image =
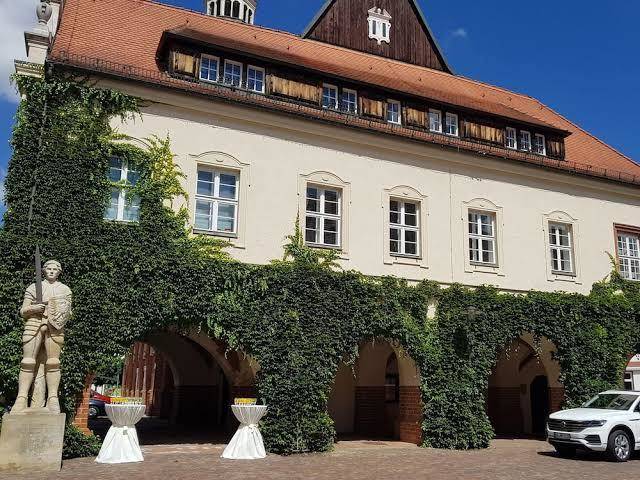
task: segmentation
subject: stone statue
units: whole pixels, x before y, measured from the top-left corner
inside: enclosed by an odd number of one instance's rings
[[[64,327],[71,314],[72,293],[69,287],[59,282],[58,278],[62,271],[61,264],[55,260],[49,260],[44,264],[43,271],[46,282],[39,279],[27,288],[20,313],[25,320],[25,327],[22,339],[23,345],[23,357],[20,370],[18,396],[11,413],[21,413],[29,408],[28,396],[32,386],[34,386],[31,405],[32,409],[44,407],[44,390],[46,384],[46,407],[50,413],[60,413],[58,394],[60,379],[60,356],[64,341]],[[44,373],[44,383],[34,378],[39,370]]]

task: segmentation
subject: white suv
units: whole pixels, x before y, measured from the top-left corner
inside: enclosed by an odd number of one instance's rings
[[[555,448],[560,456],[569,457],[574,456],[577,449],[602,452],[607,451],[612,461],[625,462],[630,458],[634,450],[640,449],[640,392],[622,391],[607,391],[597,395],[586,403],[580,408],[560,411],[550,415],[547,425],[547,439]]]

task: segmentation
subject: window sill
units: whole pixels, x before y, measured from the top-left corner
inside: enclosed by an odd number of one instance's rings
[[[418,255],[402,254],[395,253],[391,253],[390,256],[395,259],[401,259],[422,260],[422,257]]]
[[[340,252],[342,251],[342,247],[340,246],[328,245],[324,244],[320,244],[305,242],[305,246],[316,249],[333,250]]]
[[[504,272],[499,264],[493,264],[477,262],[468,262],[467,267],[465,270],[468,273],[483,273],[495,275],[500,276],[505,276]]]
[[[551,273],[554,277],[567,278],[573,278],[573,279],[577,278],[577,274],[573,272],[572,272],[552,271]]]
[[[197,229],[193,228],[193,233],[195,234],[220,237],[230,239],[237,239],[238,235],[235,233],[229,233],[213,231]]]
[[[104,223],[105,222],[117,224],[126,225],[137,225],[141,222],[138,220],[127,220],[113,219],[109,219],[103,218]]]

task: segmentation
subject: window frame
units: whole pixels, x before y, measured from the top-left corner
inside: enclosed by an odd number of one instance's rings
[[[387,99],[387,123],[394,125],[402,125],[402,105],[400,101],[389,99]],[[398,109],[398,110],[397,114],[398,118],[397,122],[390,120],[389,115],[390,110],[389,107],[391,105],[397,105]]]
[[[389,244],[390,255],[396,257],[420,258],[422,253],[421,250],[421,231],[422,227],[421,216],[421,206],[419,201],[392,196],[389,199],[389,217],[393,212],[391,209],[391,202],[398,202],[400,210],[397,212],[399,217],[400,223],[392,223],[391,218],[389,218],[389,234],[391,244],[391,231],[396,229],[399,233],[398,244],[399,252],[393,252]],[[410,242],[416,244],[416,254],[406,253],[406,231],[412,231],[416,233],[416,242]],[[416,209],[415,218],[416,216],[416,226],[406,225],[406,204],[415,205]]]
[[[339,105],[339,109],[343,112],[348,114],[357,115],[359,114],[358,101],[358,94],[357,90],[352,89],[348,88],[342,88],[342,90],[340,93]],[[353,94],[354,98],[354,103],[353,101],[354,108],[353,112],[345,108],[344,94]],[[349,104],[352,102],[348,102]]]
[[[640,280],[640,227],[618,224],[614,224],[614,235],[617,267],[619,274],[626,280],[635,282],[639,282]],[[620,236],[632,237],[636,239],[636,247],[638,252],[638,256],[625,255],[621,255],[619,240]],[[624,260],[629,260],[629,277],[625,276],[622,269]],[[639,273],[636,273],[636,278],[630,278],[632,275],[632,266],[631,262],[636,262]]]
[[[343,193],[341,189],[337,187],[321,185],[310,182],[306,184],[305,193],[304,239],[305,245],[315,248],[341,249],[342,241],[342,217],[343,209],[342,205]],[[329,233],[335,233],[337,238],[337,244],[329,244],[324,242],[326,230],[325,225],[325,220],[331,220],[336,221],[337,227],[336,232],[329,231]],[[325,197],[327,191],[333,192],[337,194],[337,200],[338,214],[325,213],[326,202]],[[307,240],[306,236],[307,230],[307,219],[310,217],[318,219],[317,228],[313,229],[322,242],[312,242]],[[318,190],[318,198],[313,200],[318,202],[319,208],[318,212],[308,210],[305,205],[310,198],[307,191],[311,188]]]
[[[445,135],[451,136],[454,137],[459,137],[459,118],[458,114],[453,113],[449,112],[445,112],[445,120],[444,131]],[[455,118],[455,133],[450,133],[449,128],[451,125],[449,121],[451,117]]]
[[[348,260],[349,256],[349,239],[351,195],[351,185],[333,173],[326,171],[315,171],[307,174],[301,173],[298,178],[298,212],[300,212],[301,227],[306,243],[306,237],[307,187],[312,186],[317,188],[340,191],[341,195],[340,200],[340,238],[339,236],[340,247],[330,246],[324,246],[316,244],[309,245],[315,248],[326,248],[333,249],[339,252],[339,258],[343,260]]]
[[[476,224],[480,233],[474,233],[468,232],[468,236],[469,240],[468,245],[467,254],[470,264],[474,265],[495,267],[499,263],[498,259],[497,218],[495,212],[486,210],[474,209],[468,209],[467,218],[468,225],[471,225],[471,220],[469,217],[472,215],[477,215],[479,220],[483,216],[489,217],[491,224],[492,235],[486,235],[481,233],[483,224],[478,220]],[[490,241],[493,246],[493,250],[485,250],[493,254],[493,261],[485,261],[481,259],[485,251],[482,247],[482,241]],[[477,250],[479,258],[478,260],[471,259],[470,253],[475,250]],[[478,248],[476,249],[472,249],[470,242],[472,240],[478,240]]]
[[[429,126],[429,131],[433,133],[443,133],[442,116],[442,111],[437,109],[429,108],[428,112]],[[432,114],[436,114],[438,115],[438,119],[439,129],[436,129],[438,130],[432,128],[432,117],[431,119]]]
[[[120,170],[120,180],[116,181],[111,180],[110,175],[110,171],[107,175],[108,180],[111,184],[110,189],[112,193],[116,188],[118,191],[118,199],[115,218],[109,218],[106,216],[112,205],[115,205],[110,201],[114,198],[111,196],[108,204],[103,216],[103,220],[111,222],[128,223],[128,224],[139,223],[140,217],[141,200],[139,196],[135,195],[132,196],[128,195],[128,191],[135,187],[140,178],[140,171],[133,169],[129,169],[129,163],[128,159],[116,156],[110,156],[109,162],[114,159],[119,159],[122,163]],[[125,219],[125,208],[128,203],[131,208],[134,204],[137,198],[137,205],[134,206],[137,210],[137,215],[135,219]],[[128,180],[128,176],[130,172],[137,173],[138,177],[135,184],[131,184]],[[113,168],[109,164],[109,171]]]
[[[247,67],[246,89],[251,92],[264,94],[266,90],[266,72],[265,68],[252,65],[248,64]],[[258,71],[262,72],[262,90],[251,89],[249,86],[249,80],[250,82],[249,75],[251,70]]]
[[[513,150],[518,150],[518,136],[517,129],[512,127],[506,127],[505,134],[505,144],[506,148]],[[510,139],[508,134],[513,133],[513,146],[510,146],[509,141]]]
[[[238,236],[240,208],[240,172],[228,169],[208,165],[198,164],[196,171],[196,189],[195,202],[196,208],[194,208],[193,219],[194,230],[201,232],[205,232],[214,235],[234,238]],[[223,231],[217,229],[219,217],[219,207],[221,203],[234,206],[233,231]],[[220,175],[233,175],[235,178],[235,195],[234,199],[225,198],[220,196]],[[211,226],[215,225],[216,229],[197,227],[196,220],[198,215],[197,210],[198,201],[209,203],[209,223]],[[213,174],[213,193],[211,196],[198,193],[199,174],[202,170]]]
[[[504,225],[503,218],[503,207],[496,204],[485,198],[476,198],[469,201],[463,201],[461,211],[460,224],[462,231],[461,253],[464,264],[465,273],[476,274],[474,273],[487,274],[491,274],[504,277],[505,254],[503,232]],[[495,263],[473,262],[470,260],[469,223],[469,212],[490,213],[494,215],[494,232],[495,244],[494,259]]]
[[[234,88],[243,88],[243,79],[244,67],[243,63],[228,59],[225,59],[224,64],[224,69],[222,79],[222,83],[227,86]],[[230,83],[226,82],[227,70],[227,65],[232,65],[240,67],[239,80],[239,84],[237,85]]]
[[[580,236],[580,225],[578,220],[565,211],[556,210],[541,216],[541,223],[543,238],[542,238],[545,250],[546,270],[547,280],[550,282],[569,282],[581,285]],[[550,240],[550,226],[554,224],[563,225],[569,227],[571,238],[572,272],[557,271],[553,269],[553,257],[551,251],[553,247]]]
[[[327,83],[323,83],[322,88],[322,93],[321,100],[322,108],[330,110],[339,110],[340,102],[341,101],[340,96],[339,88],[335,85]],[[331,90],[335,92],[335,106],[330,106],[324,105],[324,100],[325,96],[324,92],[325,88]]]
[[[536,142],[532,145],[533,149],[533,152],[539,155],[545,156],[547,155],[546,150],[546,139],[545,135],[537,133],[534,135],[535,141]],[[542,151],[538,151],[537,147],[541,144],[537,143],[542,139]]]
[[[533,151],[532,150],[532,137],[530,132],[525,130],[521,130],[519,136],[518,147],[520,151],[529,152]],[[524,148],[524,138],[525,134],[528,138],[528,148]]]
[[[228,240],[233,248],[242,249],[246,248],[246,234],[247,220],[249,213],[249,190],[251,181],[250,174],[250,164],[242,162],[236,158],[226,153],[215,151],[210,151],[198,154],[189,154],[184,172],[187,176],[189,195],[189,223],[195,219],[198,168],[217,169],[235,174],[239,180],[239,190],[237,190],[238,204],[236,216],[236,235],[221,234],[211,231],[198,229],[192,224],[194,234],[220,237]]]
[[[413,187],[406,185],[399,185],[391,188],[387,188],[382,191],[381,204],[383,232],[383,263],[386,265],[394,265],[400,268],[416,268],[429,269],[429,259],[428,238],[429,230],[428,226],[429,212],[429,198]],[[391,252],[391,215],[390,202],[394,200],[397,201],[413,203],[417,205],[417,220],[419,231],[417,245],[418,255],[404,255]]]
[[[216,56],[207,54],[201,54],[200,62],[199,79],[201,81],[209,83],[219,83],[220,79],[220,58]],[[202,59],[215,60],[217,64],[216,71],[216,79],[214,80],[202,77]]]
[[[575,276],[576,269],[575,260],[575,254],[574,250],[575,246],[573,228],[573,224],[553,220],[549,220],[548,225],[549,247],[549,252],[551,264],[550,266],[552,275],[564,275]],[[552,230],[553,227],[557,227],[566,228],[569,244],[568,246],[562,246],[551,242]],[[569,258],[570,270],[561,270],[554,268],[554,261],[553,254],[554,250],[558,255],[562,251],[569,251]],[[557,257],[557,262],[562,265],[561,257]]]

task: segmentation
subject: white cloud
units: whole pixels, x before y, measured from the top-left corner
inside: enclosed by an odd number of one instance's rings
[[[14,73],[14,59],[24,59],[26,56],[23,31],[33,29],[37,22],[35,11],[37,0],[0,0],[0,98],[4,98],[17,103],[19,99],[14,86],[10,84],[9,76]]]
[[[456,29],[451,32],[451,36],[454,38],[459,38],[464,39],[468,38],[468,33],[466,29],[461,27]]]

